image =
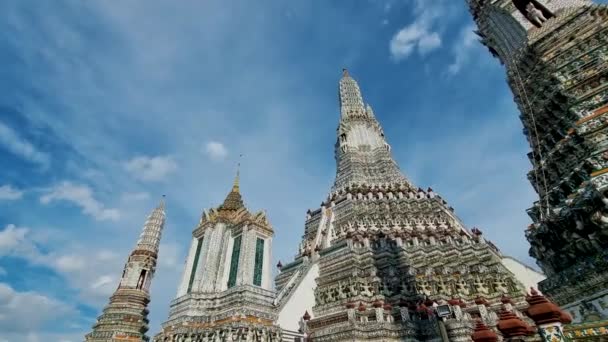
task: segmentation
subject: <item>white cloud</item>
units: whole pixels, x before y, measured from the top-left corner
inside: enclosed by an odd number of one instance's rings
[[[0,283],[0,330],[2,333],[21,332],[30,332],[35,331],[45,323],[52,321],[60,317],[63,319],[67,316],[76,314],[78,310],[67,304],[35,292],[19,292],[6,283]]]
[[[114,281],[113,277],[109,275],[103,275],[98,278],[91,284],[91,288],[96,289],[96,290],[102,287],[112,286],[112,284]]]
[[[427,27],[425,27],[423,23],[416,22],[403,28],[396,33],[391,40],[390,47],[391,56],[397,61],[408,57],[418,48],[418,52],[422,55],[427,53],[437,48],[441,45],[441,39],[437,32],[429,32]]]
[[[146,200],[150,198],[150,194],[146,192],[126,192],[128,193],[123,193],[121,197],[122,201],[127,201],[125,202],[132,201],[141,201]]]
[[[169,156],[157,156],[153,157],[143,156],[139,156],[132,159],[124,164],[126,170],[130,172],[135,177],[144,181],[158,181],[163,179],[171,173],[177,170],[177,163]]]
[[[437,32],[432,32],[432,33],[425,35],[424,35],[419,39],[418,43],[418,47],[421,54],[425,54],[441,46],[441,39]]]
[[[26,234],[30,231],[26,228],[16,226],[12,224],[8,224],[4,230],[0,231],[0,256],[12,254],[16,250],[20,248],[20,247],[26,239]]]
[[[103,278],[99,275],[117,274],[120,270],[121,261],[115,252],[105,249],[96,250],[92,248],[71,247],[70,245],[63,245],[59,248],[46,244],[47,240],[42,236],[37,237],[30,229],[8,224],[0,233],[0,256],[10,256],[23,259],[32,264],[49,268],[64,276],[69,283],[73,286],[88,303],[94,302],[96,303],[105,301],[112,292],[114,284],[107,284],[108,278]]]
[[[448,74],[453,75],[459,73],[464,64],[468,62],[472,54],[473,49],[478,39],[477,35],[474,32],[475,28],[472,24],[464,27],[461,31],[458,38],[455,42],[452,48],[454,59],[452,63],[448,67]]]
[[[175,271],[181,272],[183,266],[180,262],[180,251],[182,250],[182,246],[178,245],[174,243],[162,243],[159,247],[160,253],[162,253],[162,257],[159,257],[159,266],[174,270]]]
[[[75,255],[63,255],[58,258],[53,262],[58,270],[64,273],[67,272],[73,272],[80,271],[86,267],[85,259],[81,256]]]
[[[71,202],[81,207],[83,212],[84,213],[92,216],[97,220],[118,220],[120,217],[120,213],[118,209],[110,208],[105,208],[105,206],[93,197],[92,189],[85,185],[77,185],[67,181],[65,181],[48,190],[47,194],[43,195],[40,199],[40,202],[47,205],[53,201],[61,200]]]
[[[12,153],[28,161],[39,164],[44,167],[48,167],[50,163],[50,156],[46,153],[39,151],[33,144],[19,136],[12,128],[1,122],[0,123],[0,145]]]
[[[436,18],[438,18],[443,10],[439,1],[434,1],[430,2],[417,0],[414,12],[416,17],[412,23],[404,27],[395,33],[390,41],[389,48],[391,56],[396,62],[408,57],[417,50],[420,55],[424,55],[440,47],[442,43],[440,35],[435,27]]]
[[[23,195],[23,191],[14,188],[10,185],[2,185],[4,186],[0,186],[0,200],[14,200],[21,199]]]
[[[112,251],[106,250],[102,250],[98,252],[96,256],[98,260],[103,261],[108,261],[116,259],[118,257],[116,253]]]
[[[85,333],[84,331],[77,333],[65,333],[49,332],[39,331],[35,333],[33,332],[28,332],[10,333],[0,332],[0,342],[13,342],[17,341],[34,342],[38,341],[67,342],[71,342],[82,341],[83,337]]]
[[[220,160],[224,159],[227,155],[228,153],[227,149],[223,143],[215,141],[210,141],[206,143],[204,147],[204,151],[211,159],[216,160]]]

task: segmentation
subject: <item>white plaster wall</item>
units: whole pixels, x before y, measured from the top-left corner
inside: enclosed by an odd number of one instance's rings
[[[347,135],[347,139],[348,145],[353,146],[368,145],[372,148],[375,148],[384,146],[384,142],[376,130],[366,125],[362,124],[355,124],[349,131]]]
[[[518,281],[524,285],[526,290],[529,291],[530,287],[538,288],[538,283],[546,278],[543,274],[537,271],[515,259],[510,257],[503,257],[502,263],[507,269],[513,273]]]
[[[317,285],[316,283],[316,279],[319,275],[319,268],[316,262],[308,271],[306,275],[302,279],[300,283],[296,288],[291,296],[280,312],[277,322],[281,328],[293,331],[298,331],[300,318],[303,316],[305,311],[308,311],[312,318],[313,316],[312,308],[315,302],[314,291]]]
[[[268,290],[272,290],[272,264],[271,266],[272,258],[272,240],[274,240],[270,237],[265,239],[264,246],[263,267],[262,272],[262,287]]]
[[[223,266],[224,270],[221,281],[219,285],[219,290],[222,291],[226,290],[229,278],[230,263],[231,263],[233,247],[234,245],[234,238],[231,234],[228,241],[228,245],[226,249],[226,257],[224,261],[224,265]],[[241,242],[242,244],[242,239]]]
[[[126,266],[126,270],[125,275],[121,280],[120,286],[124,287],[128,287],[135,288],[139,279],[140,274],[143,267],[142,263],[134,261],[128,261]]]
[[[219,271],[220,267],[221,269],[223,243],[224,233],[227,228],[225,223],[217,223],[210,235],[208,247],[206,251],[205,266],[204,271],[200,285],[201,291],[206,292],[213,292],[217,289],[215,287]]]
[[[191,274],[196,251],[196,248],[198,244],[198,239],[192,238],[191,244],[182,275],[182,279],[177,293],[177,297],[180,297],[186,294],[189,281]]]
[[[232,229],[228,228],[224,231],[220,244],[221,242],[218,253],[219,253],[220,257],[218,264],[218,268],[215,280],[215,285],[214,287],[215,291],[221,291],[224,285],[222,283],[224,275],[227,271],[225,267],[225,260],[231,257],[226,252],[227,248],[225,247],[228,245],[232,235]]]
[[[236,285],[242,285],[246,284],[251,285],[253,278],[253,267],[255,256],[255,245],[257,238],[257,233],[252,229],[248,229],[244,227],[242,233],[241,246],[238,266],[237,271],[237,276]]]
[[[315,238],[314,243],[314,244],[310,247],[314,249],[316,246],[320,244],[321,240],[322,232],[324,226],[325,226],[327,219],[328,221],[327,211],[323,206],[322,209],[322,216],[319,222],[317,229]]]

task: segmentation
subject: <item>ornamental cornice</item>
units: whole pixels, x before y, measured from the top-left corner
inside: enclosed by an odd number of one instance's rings
[[[204,212],[197,228],[193,232],[194,237],[199,238],[203,236],[205,230],[213,228],[216,224],[221,223],[235,227],[237,229],[241,229],[245,228],[249,229],[253,228],[257,228],[264,232],[270,236],[274,235],[274,231],[268,220],[265,212],[261,211],[254,214],[250,213],[247,209],[243,208],[233,211],[213,209]]]

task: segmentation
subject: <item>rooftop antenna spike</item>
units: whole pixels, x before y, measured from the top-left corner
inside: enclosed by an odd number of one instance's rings
[[[237,168],[236,175],[233,186],[233,189],[237,191],[239,190],[240,174],[240,164],[241,166],[240,160],[243,156],[243,154],[240,154],[239,156],[239,160],[237,163]]]
[[[165,200],[166,196],[164,193],[162,196],[158,207],[164,209],[165,205]]]

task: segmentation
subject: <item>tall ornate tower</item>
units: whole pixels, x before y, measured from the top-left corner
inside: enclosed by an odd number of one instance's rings
[[[378,340],[389,341],[438,339],[443,331],[451,341],[469,341],[472,330],[471,316],[482,317],[487,325],[495,328],[502,299],[515,303],[511,309],[517,316],[525,306],[523,287],[503,263],[503,258],[495,246],[484,239],[479,229],[467,230],[456,216],[453,209],[434,190],[417,188],[402,174],[392,157],[381,127],[369,105],[365,105],[357,82],[344,70],[339,86],[340,118],[335,149],[337,168],[336,180],[327,198],[317,210],[308,211],[303,238],[295,261],[281,266],[276,281],[278,293],[276,304],[279,310],[278,322],[285,332],[305,332],[316,341],[343,341]],[[446,310],[445,331],[435,318],[433,307],[440,305]]]
[[[280,331],[274,323],[276,316],[273,304],[275,293],[272,288],[271,257],[271,248],[274,232],[263,211],[253,214],[245,208],[240,192],[238,173],[233,186],[222,205],[217,208],[205,211],[193,233],[192,243],[176,298],[171,303],[169,318],[162,326],[162,332],[154,337],[156,342],[173,341],[280,341]]]
[[[608,6],[594,4],[588,0],[468,0],[471,12],[478,26],[481,41],[506,67],[508,82],[520,111],[525,134],[532,150],[528,155],[533,167],[527,176],[540,197],[528,212],[534,223],[527,229],[527,237],[531,245],[530,252],[548,277],[541,284],[541,290],[570,312],[576,322],[608,317],[608,296],[608,199],[606,195],[608,186]]]
[[[165,208],[164,200],[152,212],[146,221],[137,244],[126,262],[118,288],[111,297],[108,306],[106,306],[93,327],[93,331],[85,336],[86,342],[145,341],[150,341],[145,334],[148,330],[148,311],[147,306],[150,301],[149,289],[155,271],[161,236],[165,221]]]

